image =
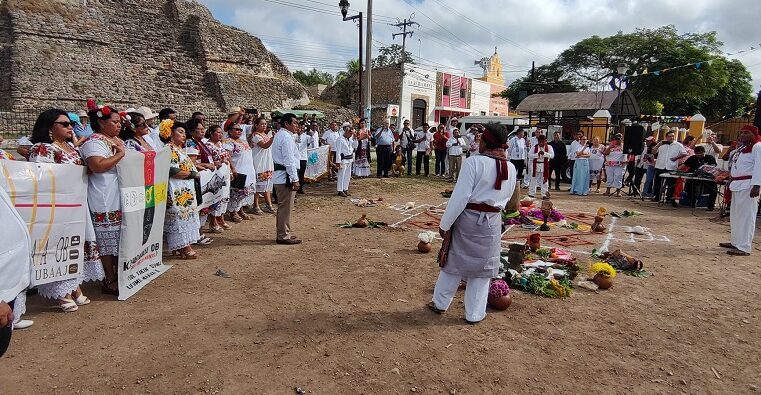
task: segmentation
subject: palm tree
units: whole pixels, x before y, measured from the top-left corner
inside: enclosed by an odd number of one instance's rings
[[[357,59],[352,59],[346,63],[346,70],[338,73],[336,77],[336,83],[344,80],[359,72],[360,68],[360,61]]]

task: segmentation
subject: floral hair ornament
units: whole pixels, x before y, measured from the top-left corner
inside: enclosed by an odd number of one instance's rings
[[[87,99],[87,105],[88,111],[93,111],[97,110],[96,114],[98,118],[102,118],[110,116],[113,111],[111,107],[107,106],[101,100]]]
[[[120,117],[125,120],[129,122],[131,122],[131,117],[126,111],[123,111],[119,112]]]
[[[159,134],[161,138],[167,139],[171,136],[172,128],[174,124],[174,121],[170,119],[166,119],[160,123],[159,128]]]

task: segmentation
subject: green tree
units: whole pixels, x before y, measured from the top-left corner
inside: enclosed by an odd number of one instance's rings
[[[414,63],[413,55],[408,51],[402,51],[402,46],[397,44],[393,44],[389,46],[382,46],[378,49],[379,55],[373,59],[372,63],[374,68],[384,67],[396,64],[405,63]]]
[[[540,66],[535,69],[533,82],[531,72],[525,77],[513,81],[499,96],[509,99],[510,104],[514,107],[518,105],[526,96],[536,93],[549,93],[570,92],[579,91],[578,86],[573,82],[568,79],[564,78],[563,73],[554,62],[552,64]]]
[[[300,82],[303,86],[312,86],[320,84],[329,86],[333,85],[334,81],[334,76],[327,72],[323,72],[319,71],[315,68],[306,73],[300,70],[293,72],[293,77]]]
[[[664,107],[663,104],[656,100],[643,100],[639,102],[640,108],[642,114],[653,115],[662,115]]]
[[[717,38],[716,32],[679,34],[673,25],[652,29],[638,29],[631,33],[620,32],[615,35],[607,37],[592,36],[573,45],[561,53],[555,61],[538,69],[547,68],[538,74],[552,76],[556,82],[565,82],[582,90],[593,90],[606,87],[614,76],[618,64],[627,65],[629,74],[647,69],[650,73],[629,78],[626,85],[640,102],[659,102],[663,104],[665,114],[689,115],[699,111],[711,119],[736,113],[743,103],[750,101],[750,79],[746,78],[747,72],[742,64],[724,59],[719,49],[722,44]],[[684,67],[659,73],[657,71],[693,63],[702,62],[700,67]]]
[[[348,78],[359,72],[360,68],[360,61],[357,59],[353,59],[349,61],[345,64],[346,70],[337,73],[336,78],[336,83],[343,81]]]

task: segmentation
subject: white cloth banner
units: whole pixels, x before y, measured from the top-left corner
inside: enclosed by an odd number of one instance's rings
[[[119,300],[125,300],[136,293],[151,281],[172,267],[163,264],[162,257],[163,233],[169,173],[170,149],[166,147],[160,151],[140,153],[128,150],[123,159],[117,163],[122,206],[122,223],[120,237],[118,274]]]
[[[8,193],[15,208],[27,224],[31,238],[31,246],[33,265],[31,284],[33,286],[80,277],[84,262],[84,248],[86,219],[89,214],[87,203],[87,181],[85,167],[73,165],[55,164],[43,164],[6,160],[0,160],[2,171],[0,186]],[[5,229],[0,225],[0,238]]]
[[[325,145],[318,148],[310,149],[308,151],[307,165],[304,177],[307,180],[311,182],[316,182],[328,172],[328,159],[330,146]]]
[[[223,164],[214,171],[208,170],[204,170],[199,173],[202,193],[202,203],[198,208],[199,210],[210,206],[220,202],[227,196],[229,199],[230,191],[230,181],[231,175],[229,166],[227,164]]]

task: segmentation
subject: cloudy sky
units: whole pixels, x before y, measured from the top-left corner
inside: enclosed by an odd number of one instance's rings
[[[410,16],[421,25],[414,27],[415,34],[407,40],[408,50],[430,69],[465,72],[468,76],[480,76],[481,71],[473,61],[492,54],[496,45],[502,58],[505,75],[508,81],[525,75],[534,60],[538,65],[549,62],[570,45],[592,35],[608,36],[620,31],[630,32],[639,27],[653,28],[669,24],[675,25],[680,32],[696,32],[717,31],[725,53],[748,52],[731,56],[742,61],[753,75],[753,90],[758,91],[761,85],[761,49],[747,51],[761,46],[761,0],[454,0],[374,0],[373,47],[401,42],[401,38],[392,39],[392,34],[400,30],[390,25]],[[347,60],[357,57],[357,28],[350,22],[342,22],[336,0],[198,0],[208,6],[219,20],[242,29],[258,37],[293,70],[316,68],[333,73],[342,70]],[[366,11],[366,0],[350,0],[352,11]]]

